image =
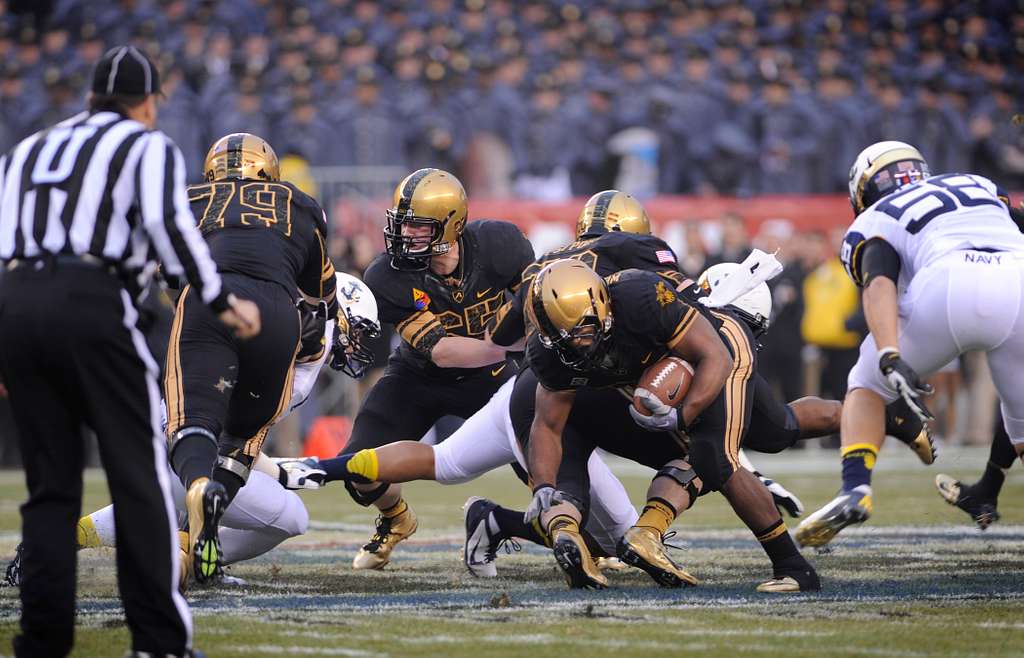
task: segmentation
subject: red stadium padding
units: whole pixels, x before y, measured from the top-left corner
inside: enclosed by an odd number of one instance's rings
[[[333,457],[340,453],[348,442],[352,428],[352,420],[346,416],[321,416],[314,420],[304,442],[302,456],[325,458]]]
[[[643,202],[646,210],[656,224],[680,221],[702,221],[718,219],[727,214],[735,214],[744,219],[751,234],[755,233],[762,222],[769,219],[787,219],[798,230],[825,230],[848,225],[853,218],[848,198],[843,195],[813,195],[809,196],[762,196],[749,198],[668,196],[652,198]],[[514,222],[524,230],[530,230],[537,222],[563,222],[571,225],[587,199],[582,197],[558,203],[501,199],[480,199],[470,197],[470,218],[496,218]],[[376,202],[364,200],[357,201],[341,200],[335,205],[332,220],[336,222],[336,228],[342,235],[351,235],[370,226],[382,225],[384,211],[390,203],[386,198]]]

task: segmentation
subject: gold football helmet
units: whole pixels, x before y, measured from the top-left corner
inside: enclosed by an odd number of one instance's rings
[[[651,233],[650,221],[644,208],[633,196],[617,190],[605,190],[592,196],[581,211],[578,217],[576,227],[576,238],[588,233],[603,233],[611,230],[647,235]]]
[[[461,182],[451,173],[439,169],[425,168],[414,172],[401,181],[394,191],[392,207],[386,211],[387,223],[384,230],[386,251],[392,256],[391,265],[397,269],[426,269],[431,257],[447,253],[459,239],[465,228],[468,213],[466,194]]]
[[[609,345],[612,326],[611,300],[607,284],[596,272],[577,260],[563,259],[549,264],[538,273],[529,289],[526,304],[527,319],[537,328],[538,338],[545,347],[556,350],[563,363],[575,369],[597,366],[601,363]]]
[[[204,161],[204,175],[207,182],[226,179],[245,179],[275,181],[280,180],[280,167],[278,158],[274,150],[264,139],[249,133],[233,133],[220,138],[210,148]]]
[[[856,216],[885,196],[904,186],[931,176],[928,164],[918,149],[907,143],[896,141],[882,141],[868,146],[857,157],[849,172],[849,191],[851,204]]]

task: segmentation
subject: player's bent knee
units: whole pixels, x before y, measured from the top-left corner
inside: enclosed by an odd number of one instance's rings
[[[667,478],[674,481],[688,493],[689,497],[689,506],[692,506],[702,490],[703,486],[703,482],[694,469],[689,463],[683,460],[674,460],[669,462],[656,472],[655,478]]]
[[[275,524],[275,526],[292,537],[303,535],[307,532],[309,523],[309,515],[308,510],[303,503],[300,497],[292,491],[288,491],[283,509]]]
[[[433,446],[434,464],[434,479],[441,484],[459,484],[467,482],[474,478],[459,467],[456,456],[452,454],[450,450],[445,449],[446,443]]]

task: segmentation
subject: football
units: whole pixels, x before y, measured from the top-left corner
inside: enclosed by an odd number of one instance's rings
[[[636,391],[645,390],[654,396],[665,405],[676,406],[682,401],[688,391],[694,377],[694,369],[688,362],[681,358],[673,356],[669,356],[661,359],[646,369],[637,384]],[[650,415],[651,411],[634,395],[633,405],[642,415]]]

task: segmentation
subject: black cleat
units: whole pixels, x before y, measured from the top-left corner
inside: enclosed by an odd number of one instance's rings
[[[951,476],[939,473],[935,479],[935,485],[943,499],[949,504],[959,508],[968,514],[975,522],[981,530],[985,530],[993,523],[999,520],[1000,516],[997,510],[997,499],[982,497],[976,494],[973,485],[965,485]]]

